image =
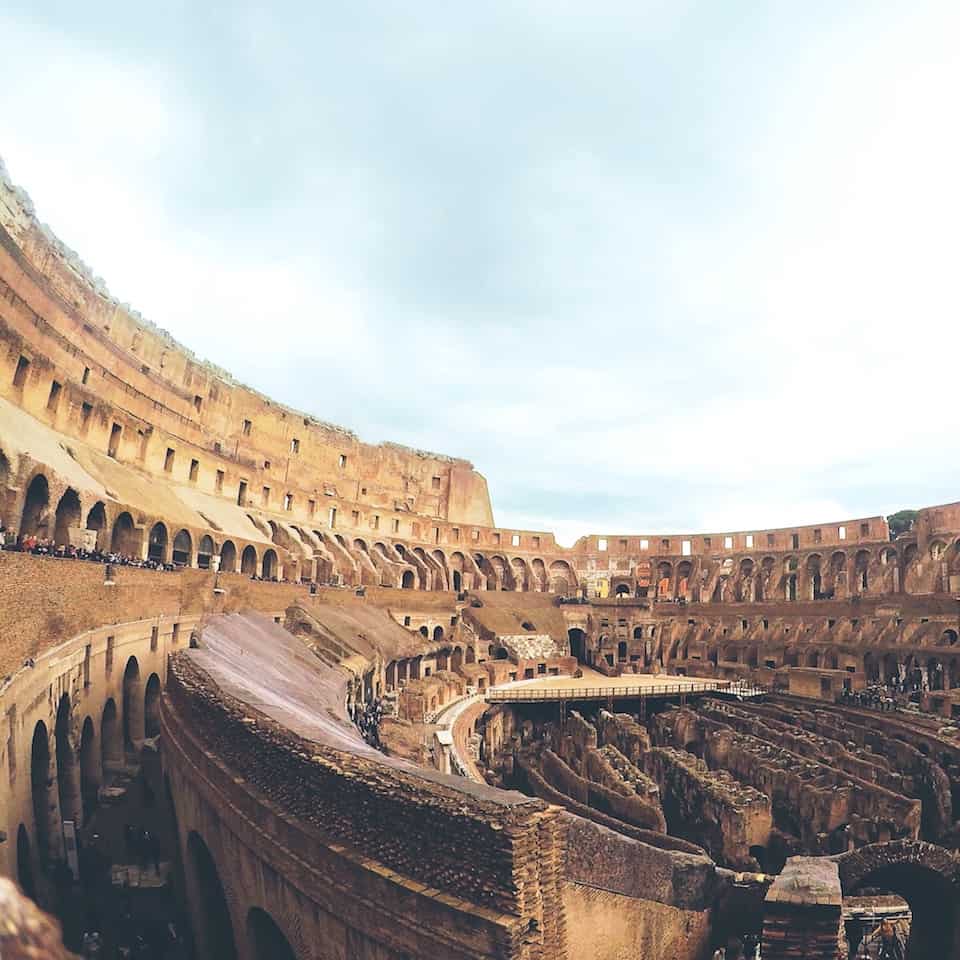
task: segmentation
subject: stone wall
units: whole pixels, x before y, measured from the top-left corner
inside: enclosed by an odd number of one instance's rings
[[[359,870],[404,886],[382,902],[383,910],[395,909],[396,898],[423,891],[416,910],[420,941],[409,955],[423,958],[473,956],[540,958],[564,957],[564,934],[560,884],[565,836],[556,813],[540,802],[510,794],[478,793],[465,780],[445,786],[362,757],[337,752],[302,741],[251,708],[230,698],[186,657],[174,657],[164,703],[165,729],[185,758],[171,761],[178,778],[193,778],[186,761],[202,767],[203,776],[229,801],[263,823],[256,809],[271,810],[266,839],[299,851],[308,862],[326,862],[331,852],[359,859]],[[459,933],[448,919],[435,930],[429,916],[440,906],[427,901],[437,898],[448,913],[464,914]],[[392,932],[367,924],[366,937],[391,941]],[[451,952],[437,952],[441,937],[449,937]],[[352,882],[359,888],[370,884],[359,875]],[[330,882],[313,876],[311,884]],[[233,829],[228,817],[223,828]]]

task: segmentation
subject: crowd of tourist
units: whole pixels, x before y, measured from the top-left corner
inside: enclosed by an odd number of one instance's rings
[[[360,731],[365,741],[377,749],[381,749],[379,726],[384,714],[384,708],[383,701],[379,698],[375,698],[363,706],[355,705],[350,708],[353,721]]]
[[[877,710],[883,712],[888,711],[892,712],[900,709],[902,705],[890,689],[882,685],[871,685],[862,690],[856,691],[845,690],[840,694],[839,701],[842,705]]]
[[[63,559],[83,560],[120,566],[129,566],[162,571],[175,569],[175,565],[152,559],[145,559],[128,555],[115,551],[106,551],[96,548],[92,550],[68,544],[57,544],[50,538],[28,535],[19,537],[7,536],[5,531],[0,527],[0,537],[2,537],[2,549],[11,552],[29,553],[38,556],[46,556]]]

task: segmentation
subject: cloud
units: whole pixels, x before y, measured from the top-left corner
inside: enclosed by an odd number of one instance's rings
[[[960,346],[954,236],[960,212],[960,135],[949,121],[960,72],[953,50],[960,12],[936,1],[897,9],[865,3],[809,5],[801,17],[781,8],[662,3],[583,5],[530,2],[441,11],[362,2],[338,11],[300,6],[193,9],[147,21],[128,9],[6,16],[0,150],[41,213],[118,294],[191,347],[264,392],[356,430],[366,440],[390,439],[469,457],[487,476],[500,522],[557,530],[568,541],[585,532],[719,530],[818,522],[954,498],[960,459],[950,359]]]

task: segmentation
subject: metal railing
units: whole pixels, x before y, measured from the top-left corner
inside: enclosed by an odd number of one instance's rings
[[[711,692],[740,692],[740,688],[735,686],[731,681],[701,681],[703,682],[651,684],[632,686],[614,686],[565,688],[559,687],[519,687],[499,689],[495,688],[486,691],[486,702],[532,701],[628,699],[678,696]],[[755,694],[764,692],[757,687]]]

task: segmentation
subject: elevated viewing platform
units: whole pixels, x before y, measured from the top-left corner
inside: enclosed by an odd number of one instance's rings
[[[734,681],[698,679],[673,675],[631,674],[608,676],[588,668],[581,671],[583,676],[551,677],[520,681],[488,689],[485,698],[488,703],[513,703],[559,701],[674,700],[682,703],[689,697],[707,694],[729,694],[741,699],[750,699],[764,695],[767,691],[759,686]]]

